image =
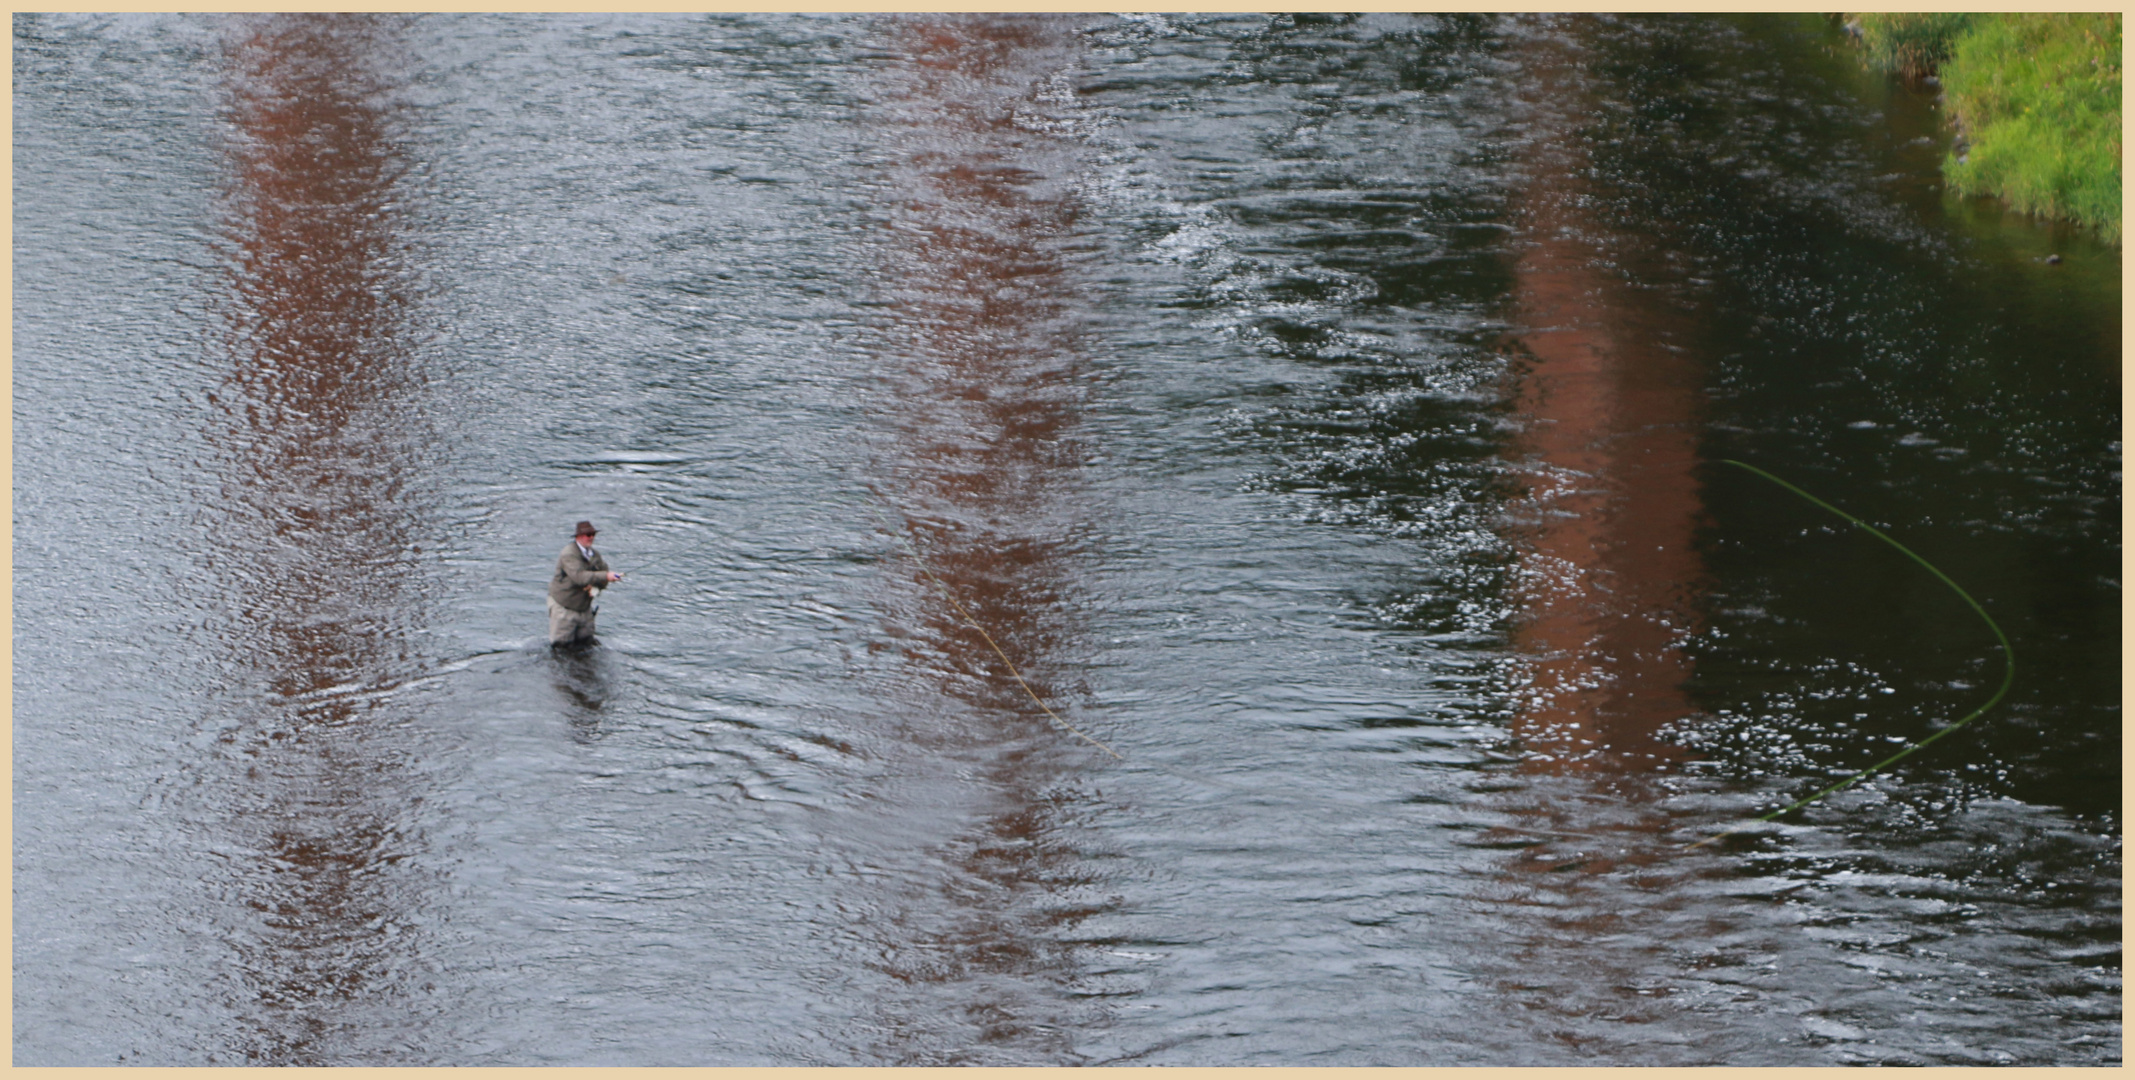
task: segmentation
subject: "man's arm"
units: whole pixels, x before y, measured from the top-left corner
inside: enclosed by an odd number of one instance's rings
[[[604,560],[596,564],[585,560],[574,551],[566,551],[558,564],[567,579],[573,584],[590,590],[604,587],[612,582],[621,580],[621,575],[607,571]]]

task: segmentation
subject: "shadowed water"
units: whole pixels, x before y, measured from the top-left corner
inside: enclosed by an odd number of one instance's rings
[[[15,25],[15,1058],[18,1064],[2105,1064],[2119,1061],[2119,252],[1938,189],[1945,133],[1931,93],[1862,72],[1841,31],[1819,17],[16,16]],[[1718,845],[1684,846],[1833,781],[1964,714],[1993,691],[2001,654],[1962,600],[1888,548],[1720,459],[1752,461],[1886,528],[1978,595],[2015,642],[2020,678],[2006,705],[1874,781]],[[625,580],[603,598],[600,649],[550,655],[541,594],[562,535],[587,517]]]

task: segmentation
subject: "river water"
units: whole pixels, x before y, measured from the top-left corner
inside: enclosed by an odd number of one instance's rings
[[[1946,136],[1932,93],[1866,73],[1822,17],[14,17],[14,1062],[44,1064],[2100,1064],[2120,1061],[2120,264],[2117,249],[1937,189]],[[1871,782],[1707,846],[1686,846],[1824,786],[1964,716],[1998,687],[2004,660],[1987,625],[1941,582],[1885,545],[1725,460],[1754,463],[1891,532],[1975,595],[2012,640],[2018,680],[2002,705]],[[557,657],[544,644],[545,577],[579,517],[627,579],[602,599],[599,648]]]

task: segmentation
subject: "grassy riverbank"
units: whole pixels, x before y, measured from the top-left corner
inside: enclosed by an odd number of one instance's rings
[[[1858,28],[1865,58],[1871,66],[1914,76],[1937,75],[1944,89],[1947,110],[1963,136],[1943,167],[1948,184],[1958,194],[1999,196],[2017,210],[2073,220],[2095,229],[2112,243],[2120,242],[2121,162],[2121,20],[2118,14],[1903,13],[1849,15]]]

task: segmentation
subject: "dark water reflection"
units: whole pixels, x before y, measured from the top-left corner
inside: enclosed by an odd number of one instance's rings
[[[20,1064],[2106,1064],[2119,1060],[2119,252],[1939,191],[1943,128],[1929,93],[1868,75],[1822,18],[1383,15],[1294,17],[16,16],[16,560],[15,811],[15,1057]],[[1991,639],[1938,582],[1719,459],[1752,460],[1891,530],[1981,597],[2015,640],[2022,678],[2006,707],[1883,778],[1778,825],[1688,853],[1683,843],[1830,781],[1973,707],[1999,670]],[[585,516],[628,581],[603,600],[602,648],[552,657],[542,637],[542,583],[565,528]]]
[[[615,674],[613,662],[607,654],[596,649],[556,650],[551,657],[555,687],[575,740],[587,743],[597,740],[603,736],[604,709],[612,692],[610,683]]]

